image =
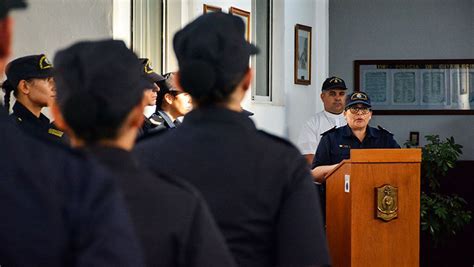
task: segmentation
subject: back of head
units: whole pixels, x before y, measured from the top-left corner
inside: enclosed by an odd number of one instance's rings
[[[249,56],[258,53],[258,48],[249,43],[245,39],[245,26],[243,20],[233,15],[215,12],[202,15],[182,29],[174,36],[173,45],[178,60],[179,68],[179,81],[184,90],[190,94],[198,105],[209,105],[221,102],[225,102],[248,70]]]
[[[27,6],[25,0],[1,0],[0,3],[0,59],[7,58],[10,54],[11,36],[9,32],[3,27],[3,23],[4,19],[8,16],[10,10],[15,9],[24,8]],[[0,78],[3,74],[3,65],[0,68]]]
[[[54,60],[56,71],[55,75],[58,105],[66,122],[78,138],[82,139],[88,143],[94,143],[103,139],[115,138],[118,130],[127,116],[134,107],[141,103],[144,89],[153,87],[149,80],[144,79],[140,62],[135,54],[124,45],[123,41],[107,40],[88,42],[79,42],[57,53]]]

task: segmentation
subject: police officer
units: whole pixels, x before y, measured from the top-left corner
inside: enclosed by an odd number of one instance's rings
[[[0,226],[0,265],[7,266],[143,266],[140,250],[121,198],[109,174],[93,162],[88,160],[82,155],[65,147],[52,144],[47,145],[41,140],[26,135],[13,124],[4,110],[0,108],[0,208],[2,215]],[[8,17],[9,9],[26,7],[25,1],[17,0],[2,1],[0,3],[0,78],[2,77],[6,61],[10,53],[12,18]]]
[[[389,132],[381,127],[375,128],[367,126],[372,116],[371,104],[369,96],[364,92],[354,92],[347,96],[344,114],[347,122],[346,126],[332,129],[324,133],[316,152],[312,165],[314,178],[316,182],[324,183],[325,176],[339,163],[344,159],[349,159],[351,149],[384,148],[401,148],[394,139],[393,134]]]
[[[346,122],[343,114],[344,108],[344,102],[346,95],[347,88],[343,79],[333,76],[326,79],[323,84],[320,96],[324,106],[324,110],[311,117],[304,125],[298,138],[297,145],[302,153],[306,158],[309,164],[311,164],[313,160],[315,152],[321,139],[321,134],[334,127],[340,127],[346,125]]]
[[[53,66],[44,54],[32,55],[18,58],[14,60],[7,65],[6,72],[7,80],[3,82],[2,87],[5,92],[4,103],[7,111],[9,110],[10,96],[12,92],[17,99],[13,107],[12,117],[19,127],[26,132],[46,137],[52,140],[61,141],[67,143],[66,138],[61,130],[57,129],[41,111],[45,107],[50,106],[54,100],[56,94],[53,76]]]
[[[150,106],[155,106],[157,99],[157,94],[160,90],[158,83],[166,79],[152,70],[150,59],[146,58],[140,58],[142,73],[143,76],[149,80],[152,84],[153,88],[149,88],[145,89],[144,94],[144,99],[145,105]],[[143,125],[139,131],[137,138],[140,138],[148,134],[149,131],[158,126],[154,121],[144,115],[144,121]],[[154,113],[152,116],[153,117]]]
[[[158,93],[156,104],[156,112],[149,119],[157,126],[156,129],[170,129],[175,128],[182,123],[177,119],[187,114],[192,108],[192,100],[188,93],[179,88],[175,84],[175,73],[170,72],[164,75],[165,79],[159,82],[160,91]]]
[[[143,89],[151,88],[152,83],[141,76],[139,59],[125,45],[122,41],[107,40],[94,42],[81,42],[57,53],[55,59],[59,110],[56,106],[52,109],[59,124],[71,132],[72,143],[79,147],[83,147],[94,156],[106,167],[115,174],[120,185],[145,252],[147,266],[235,266],[234,261],[204,201],[196,190],[175,178],[164,175],[154,175],[141,168],[130,152],[143,118]],[[77,109],[88,104],[88,112],[83,112],[77,117]],[[77,65],[78,58],[80,62],[90,62],[90,64]],[[77,73],[85,74],[80,77]]]
[[[251,84],[252,76],[248,63],[251,55],[256,54],[259,49],[246,41],[244,35],[245,26],[241,19],[233,15],[221,13],[209,13],[201,16],[178,32],[174,37],[173,43],[179,66],[177,86],[192,96],[195,107],[186,117],[181,126],[169,134],[147,139],[137,145],[137,155],[155,172],[165,171],[185,178],[200,190],[207,202],[239,266],[317,266],[330,264],[321,217],[318,194],[313,185],[307,163],[294,146],[288,141],[258,130],[250,118],[242,112],[240,104]]]

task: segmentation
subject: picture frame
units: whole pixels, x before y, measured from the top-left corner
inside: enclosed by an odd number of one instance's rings
[[[311,85],[311,65],[312,51],[311,47],[312,43],[312,28],[309,26],[299,24],[295,24],[295,37],[294,60],[294,83],[302,85]]]
[[[251,36],[250,32],[251,26],[251,12],[247,11],[234,7],[230,7],[229,10],[229,14],[231,14],[239,17],[244,21],[245,27],[245,37],[248,42],[252,41],[251,40]]]
[[[220,7],[204,4],[203,5],[203,14],[215,12],[222,12],[222,8]]]
[[[474,115],[474,59],[432,59],[428,60],[354,60],[354,91],[365,91],[371,99],[375,115]]]
[[[419,132],[410,132],[409,135],[409,141],[410,145],[414,147],[418,147],[419,145]]]

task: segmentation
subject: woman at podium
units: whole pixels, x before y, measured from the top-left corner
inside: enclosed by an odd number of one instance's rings
[[[322,134],[321,140],[315,154],[312,164],[312,174],[316,182],[320,183],[324,183],[326,175],[339,163],[343,160],[350,158],[350,149],[388,148],[401,148],[393,138],[393,134],[381,127],[376,128],[368,126],[369,121],[371,120],[372,114],[371,104],[369,96],[364,92],[354,92],[347,96],[344,114],[347,122],[346,126],[331,129]]]

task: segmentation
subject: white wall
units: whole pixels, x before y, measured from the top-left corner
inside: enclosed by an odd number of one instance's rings
[[[55,53],[60,49],[64,48],[77,41],[86,39],[91,40],[95,39],[112,38],[112,24],[113,0],[28,0],[28,9],[14,12],[11,14],[15,21],[14,31],[13,52],[12,59],[27,55],[44,53],[52,61]],[[50,116],[49,110],[44,110],[45,115]],[[3,91],[0,96],[3,100]]]
[[[322,105],[319,99],[320,87],[328,72],[328,0],[273,0],[274,17],[273,34],[273,75],[272,80],[273,100],[272,104],[254,102],[250,101],[250,91],[241,106],[255,113],[252,118],[258,127],[274,134],[296,140],[298,134],[303,123],[316,112],[322,109]],[[220,7],[226,12],[232,6],[245,10],[251,11],[252,0],[182,0],[180,1],[170,1],[168,11],[172,20],[169,26],[168,41],[170,42],[173,34],[181,27],[202,13],[203,3]],[[312,84],[308,86],[295,85],[293,81],[294,49],[294,26],[298,23],[313,27],[312,60]],[[176,69],[176,64],[171,48],[166,55],[170,58],[167,65],[168,69]]]

